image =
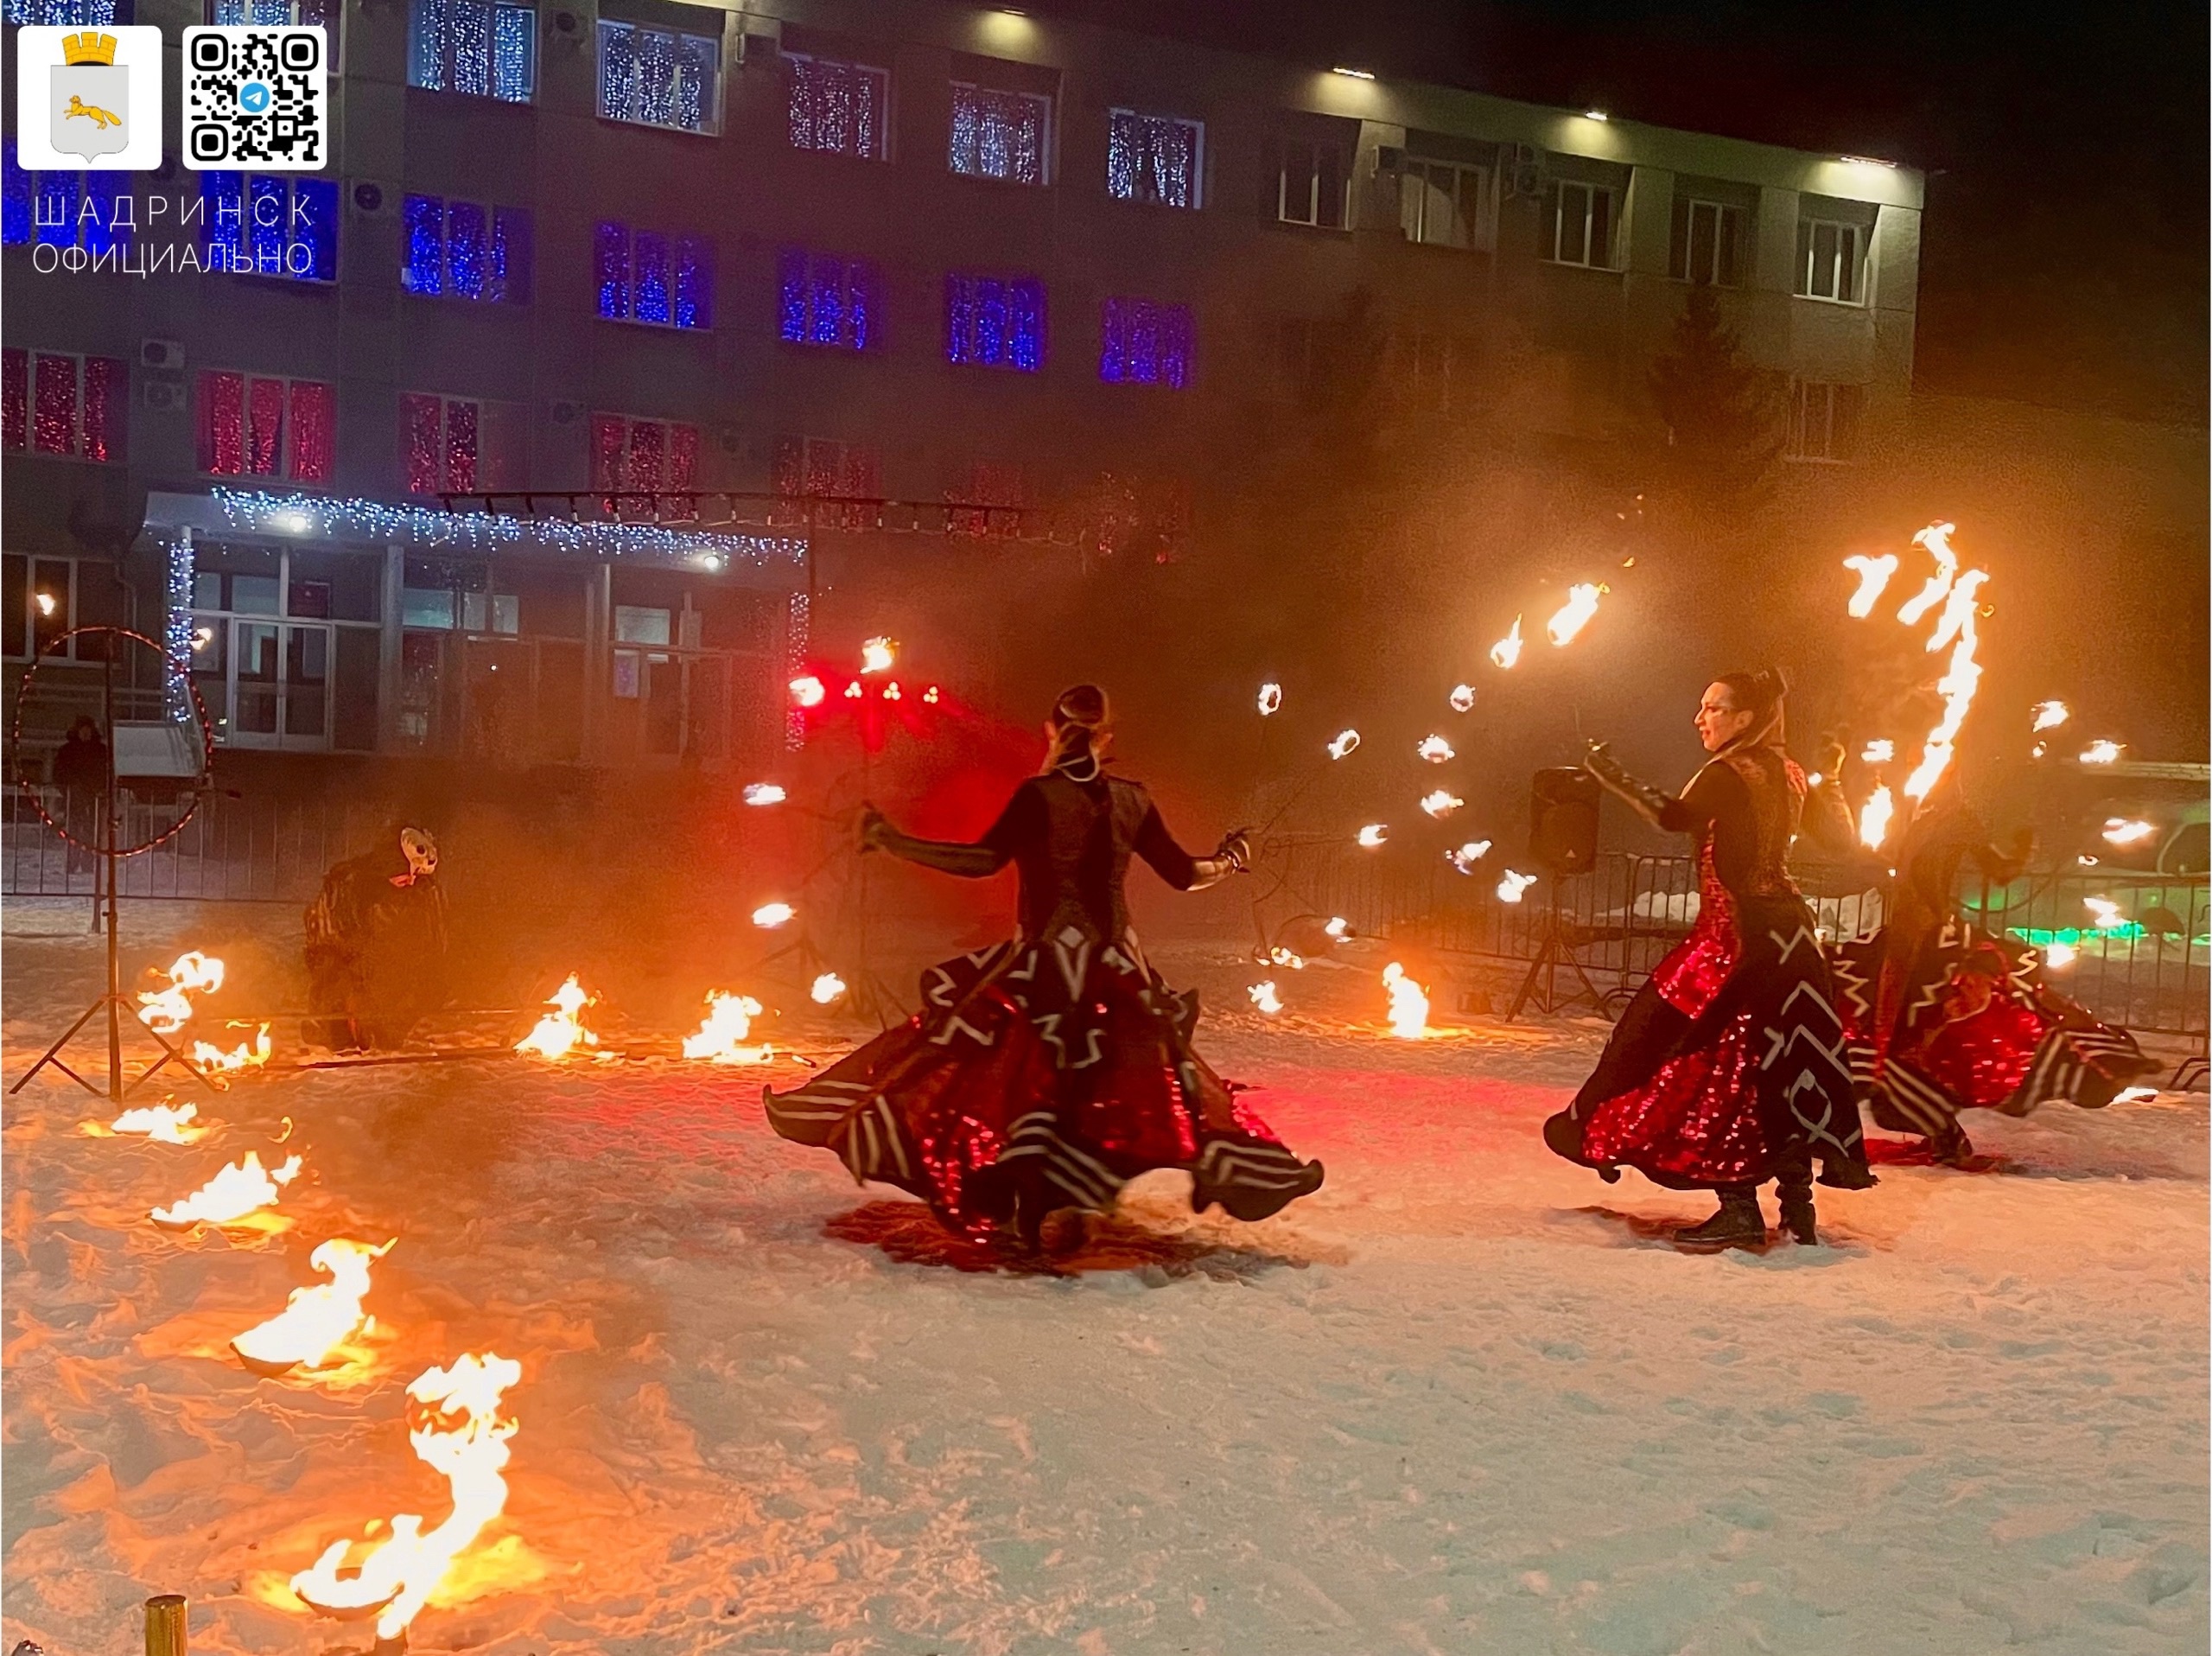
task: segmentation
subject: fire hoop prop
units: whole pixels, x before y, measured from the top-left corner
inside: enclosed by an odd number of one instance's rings
[[[196,814],[211,773],[214,746],[213,728],[187,661],[175,661],[154,640],[130,629],[104,625],[72,628],[41,646],[19,682],[16,713],[10,727],[10,751],[21,755],[25,712],[33,704],[38,674],[75,640],[101,640],[101,710],[107,758],[94,834],[88,843],[52,816],[36,787],[19,773],[16,784],[39,818],[64,844],[96,855],[105,883],[107,988],[9,1089],[12,1096],[49,1065],[87,1092],[118,1103],[172,1062],[214,1092],[211,1080],[162,1033],[141,1021],[122,991],[118,926],[118,874],[121,861],[152,850],[180,833]],[[162,705],[170,707],[172,686],[180,684],[199,739],[189,778],[170,772],[187,803],[169,825],[128,844],[124,844],[118,774],[117,660],[126,648],[143,648],[160,664]],[[105,1013],[107,1072],[105,1089],[72,1068],[60,1055],[86,1025]],[[125,1080],[122,1048],[125,1021],[156,1042],[162,1054],[136,1079]],[[184,730],[181,717],[136,723],[144,730]]]

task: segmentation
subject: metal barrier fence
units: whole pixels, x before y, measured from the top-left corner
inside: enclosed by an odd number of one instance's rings
[[[1357,931],[1510,965],[1535,960],[1548,928],[1556,923],[1561,947],[1604,990],[1631,990],[1688,932],[1698,913],[1696,864],[1688,857],[1605,853],[1591,874],[1558,881],[1546,875],[1510,905],[1496,895],[1505,863],[1493,854],[1465,876],[1442,858],[1421,866],[1353,850],[1337,837],[1281,840],[1270,846],[1262,910],[1278,928],[1294,915],[1342,916]],[[2203,1036],[2212,994],[2212,913],[2206,878],[2069,874],[2034,876],[1999,889],[1971,883],[1959,893],[1962,910],[1996,933],[2014,935],[2047,949],[2052,983],[2102,1019],[2144,1032]],[[1808,868],[1797,870],[1821,929],[1830,937],[1856,935],[1882,924],[1884,894],[1841,870]]]
[[[118,898],[304,903],[314,896],[329,864],[372,844],[381,824],[377,809],[345,802],[248,797],[208,794],[179,833],[151,850],[119,863]],[[93,896],[99,889],[99,859],[67,844],[49,829],[19,789],[10,792],[0,823],[0,896]],[[140,798],[124,788],[120,844],[142,843],[175,825],[185,808],[176,801]],[[38,791],[48,814],[88,841],[96,833],[97,801],[89,794],[69,797],[50,787]]]

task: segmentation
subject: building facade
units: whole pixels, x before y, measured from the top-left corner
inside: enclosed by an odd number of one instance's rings
[[[1545,441],[1605,443],[1651,427],[1647,375],[1693,283],[1713,286],[1749,355],[1787,385],[1789,456],[1809,468],[1851,464],[1901,422],[1910,393],[1923,184],[1912,172],[1320,67],[1306,70],[995,10],[842,0],[777,0],[758,10],[639,0],[572,5],[489,0],[139,0],[133,21],[170,31],[200,22],[319,21],[334,32],[334,164],[316,175],[188,171],[171,162],[127,197],[6,164],[5,655],[15,662],[73,620],[121,618],[196,640],[195,674],[230,745],[543,763],[721,764],[779,731],[779,675],[798,646],[807,539],[877,534],[880,513],[814,512],[801,534],[776,496],[1023,506],[1038,522],[1109,478],[1164,522],[1187,523],[1211,435],[1292,393],[1354,292],[1372,302],[1379,372],[1444,406],[1481,384],[1476,365],[1515,354],[1518,424]],[[741,491],[715,530],[457,532],[435,520],[441,496],[528,488],[577,494]],[[111,22],[118,0],[8,0],[10,22]]]

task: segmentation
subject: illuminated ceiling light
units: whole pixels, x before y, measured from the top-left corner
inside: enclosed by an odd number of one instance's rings
[[[1866,156],[1845,155],[1837,157],[1841,162],[1850,165],[1875,167],[1892,170],[1897,169],[1897,163],[1888,160]]]
[[[270,527],[291,534],[303,534],[308,532],[314,526],[312,519],[305,512],[294,510],[275,513],[269,519]]]
[[[1610,118],[1608,112],[1601,109],[1592,108],[1584,111],[1584,118],[1600,123],[1606,123]]]
[[[1331,71],[1332,74],[1367,81],[1374,81],[1376,77],[1372,72],[1358,68],[1336,65]]]

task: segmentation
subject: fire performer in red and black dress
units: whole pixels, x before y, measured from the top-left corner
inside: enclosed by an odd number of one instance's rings
[[[2127,1032],[2107,1026],[2044,981],[2040,953],[2030,946],[1999,939],[1973,925],[1956,911],[1959,870],[1971,858],[1993,884],[2008,884],[2021,875],[2030,847],[2024,842],[2009,854],[1991,844],[1986,827],[1948,777],[1914,816],[1899,844],[1897,870],[1883,927],[1834,946],[1831,959],[1855,1082],[1871,1116],[1884,1128],[1922,1136],[1934,1160],[1961,1166],[1974,1152],[1958,1118],[1965,1108],[1993,1108],[2018,1117],[2054,1099],[2094,1109],[2109,1104],[2122,1088],[2155,1068]]]
[[[1546,1142],[1559,1154],[1616,1180],[1624,1164],[1669,1188],[1715,1189],[1721,1206],[1711,1220],[1678,1233],[1682,1245],[1713,1248],[1762,1243],[1767,1235],[1756,1191],[1766,1179],[1778,1181],[1783,1228],[1802,1244],[1815,1241],[1812,1166],[1819,1162],[1821,1183],[1857,1189],[1872,1185],[1844,1053],[1844,1041],[1813,918],[1785,869],[1807,788],[1803,774],[1782,749],[1783,682],[1777,672],[1727,675],[1707,688],[1694,723],[1711,759],[1677,799],[1634,780],[1597,744],[1586,764],[1598,779],[1658,827],[1694,836],[1700,873],[1700,911],[1689,939],[1669,954],[1626,1010],[1594,1072],[1569,1107],[1545,1123]]]
[[[1020,928],[1014,939],[931,967],[922,978],[924,1010],[794,1091],[763,1094],[771,1124],[786,1139],[836,1150],[857,1179],[893,1183],[926,1201],[947,1226],[976,1235],[1008,1228],[1026,1246],[1038,1246],[1048,1213],[1108,1210],[1125,1181],[1154,1168],[1189,1170],[1195,1211],[1217,1203],[1236,1219],[1262,1219],[1322,1184],[1323,1164],[1298,1159],[1192,1049],[1197,996],[1171,990],[1147,962],[1128,920],[1122,884],[1133,855],[1179,890],[1199,890],[1247,866],[1243,836],[1231,833],[1211,857],[1192,857],[1174,841],[1142,786],[1104,770],[1110,731],[1106,697],[1095,685],[1077,685],[1061,695],[1046,727],[1050,746],[1043,773],[1020,785],[994,826],[976,844],[935,842],[904,835],[869,806],[862,822],[861,846],[963,877],[984,878],[1014,863],[1020,876]]]

